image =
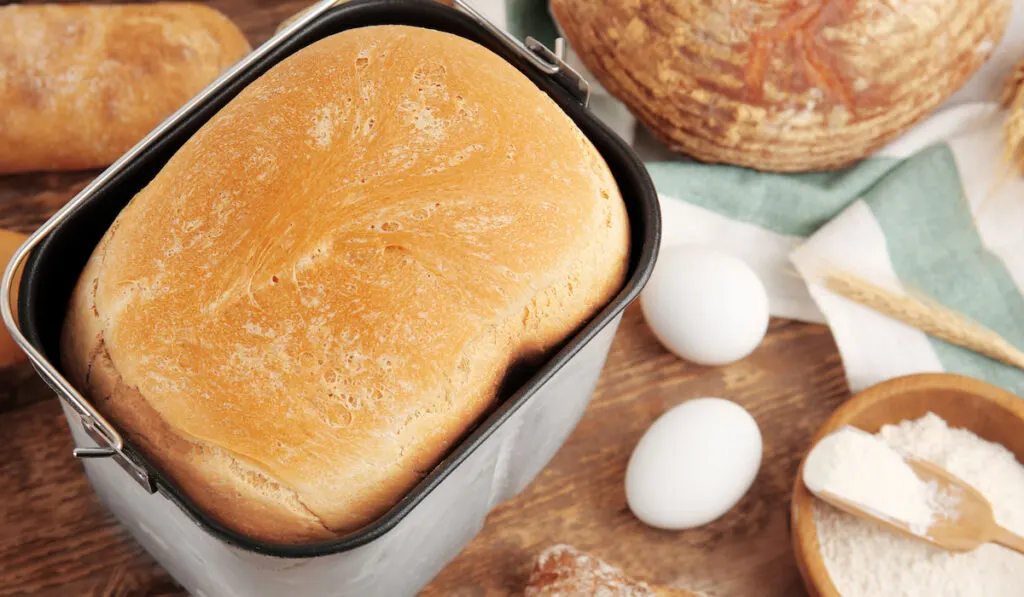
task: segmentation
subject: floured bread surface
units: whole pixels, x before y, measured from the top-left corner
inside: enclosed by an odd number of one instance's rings
[[[9,4],[0,7],[0,174],[45,170],[79,170],[108,166],[172,113],[249,52],[250,47],[241,31],[221,13],[201,3],[171,3],[115,4]]]
[[[467,40],[431,30],[386,25],[356,29],[327,38],[289,57],[246,89],[197,133],[120,215],[90,259],[72,298],[63,340],[64,369],[204,510],[239,532],[264,541],[297,542],[328,538],[370,522],[391,508],[491,404],[510,364],[548,352],[595,313],[623,285],[628,259],[628,222],[618,189],[602,158],[566,115],[525,77],[493,53]]]
[[[525,597],[706,597],[690,591],[661,585],[652,585],[629,577],[623,571],[592,555],[567,545],[554,545],[543,551],[537,559],[524,592]]]
[[[604,597],[656,597],[654,590],[646,583],[628,578],[623,571],[612,566],[596,557],[566,545],[555,545],[541,553],[530,576],[525,592],[525,597],[566,597],[590,595]]]
[[[707,162],[732,164],[766,171],[797,172],[846,167],[875,153],[945,103],[991,57],[1011,22],[1012,0],[595,0],[550,0],[551,11],[578,57],[607,91],[625,103],[642,124],[668,148]]]

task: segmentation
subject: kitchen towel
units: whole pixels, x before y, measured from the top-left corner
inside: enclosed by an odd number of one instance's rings
[[[973,103],[952,107],[928,121],[885,152],[859,165],[886,169],[871,186],[858,193],[856,199],[816,231],[791,254],[793,262],[830,327],[838,345],[851,389],[857,391],[889,378],[912,373],[949,371],[987,380],[1024,397],[1024,372],[935,338],[826,290],[824,276],[838,273],[854,276],[895,293],[926,297],[993,330],[1016,347],[1024,347],[1024,179],[1010,171],[1004,155],[1003,122],[1005,115],[995,104]]]
[[[988,380],[1024,397],[1024,372],[937,339],[829,292],[822,283],[823,272],[847,272],[893,291],[923,294],[999,333],[1013,345],[1024,348],[1024,180],[1009,171],[1003,152],[1002,112],[997,104],[1006,76],[1024,55],[1024,1],[1017,0],[1007,34],[985,66],[935,114],[874,155],[848,168],[822,173],[772,174],[732,166],[701,164],[667,152],[642,130],[624,107],[602,89],[569,48],[566,60],[592,83],[591,109],[634,147],[647,165],[661,198],[665,245],[699,243],[718,247],[747,261],[766,283],[773,315],[830,325],[839,348],[851,390],[856,391],[889,378],[910,373],[948,371]],[[471,0],[484,15],[520,39],[530,35],[549,45],[558,34],[544,0]]]

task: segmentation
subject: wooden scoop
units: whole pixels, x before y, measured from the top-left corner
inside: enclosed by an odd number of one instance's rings
[[[927,542],[950,551],[963,552],[972,550],[986,543],[995,543],[1024,554],[1024,538],[1017,535],[1002,527],[996,522],[991,504],[978,490],[945,470],[929,462],[920,460],[907,460],[907,463],[925,483],[937,483],[940,495],[949,496],[947,508],[926,530],[912,529],[909,525],[883,517],[854,503],[826,491],[814,493],[818,498],[843,511],[855,516],[870,520],[897,533]]]

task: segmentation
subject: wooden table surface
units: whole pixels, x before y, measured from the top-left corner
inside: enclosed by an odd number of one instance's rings
[[[830,333],[823,327],[774,320],[767,338],[751,357],[725,368],[702,368],[682,362],[658,346],[635,305],[627,310],[593,403],[572,436],[543,473],[519,496],[494,510],[481,534],[422,594],[428,596],[506,595],[520,593],[536,553],[554,543],[568,543],[592,552],[644,579],[706,592],[713,597],[793,597],[805,595],[790,549],[787,508],[796,469],[814,431],[848,395],[840,359]],[[120,530],[94,497],[78,463],[71,456],[72,444],[56,398],[24,364],[0,374],[0,596],[179,596],[185,593]],[[661,413],[684,400],[704,396],[726,397],[748,408],[759,424],[765,440],[764,463],[751,492],[725,517],[702,528],[683,532],[661,532],[644,527],[631,516],[624,501],[623,474],[631,449],[647,426]],[[0,227],[30,232],[79,190],[95,173],[0,176]],[[306,1],[223,0],[209,3],[232,17],[256,45],[266,39],[281,20],[306,5]]]

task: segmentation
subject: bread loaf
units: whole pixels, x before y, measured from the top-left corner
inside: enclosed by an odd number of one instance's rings
[[[0,174],[29,171],[86,169],[107,166],[250,50],[245,37],[225,16],[201,4],[168,4],[132,5],[0,5]]]
[[[530,576],[523,597],[701,597],[689,591],[661,585],[652,585],[629,577],[621,570],[592,555],[566,545],[553,545],[540,554]]]
[[[552,11],[576,53],[607,90],[625,103],[644,125],[669,147],[703,161],[729,163],[770,171],[807,171],[839,167],[867,156],[920,120],[958,90],[993,52],[1008,24],[1011,0],[811,0],[792,2],[677,0],[605,0],[551,0]]]
[[[332,537],[369,523],[390,509],[494,402],[504,376],[511,365],[549,353],[612,297],[623,284],[630,249],[625,206],[605,162],[575,124],[521,73],[482,46],[445,33],[397,25],[353,29],[321,40],[281,62],[244,90],[194,135],[120,214],[89,260],[70,302],[62,344],[64,370],[73,382],[206,512],[244,535],[267,541],[295,543]]]

